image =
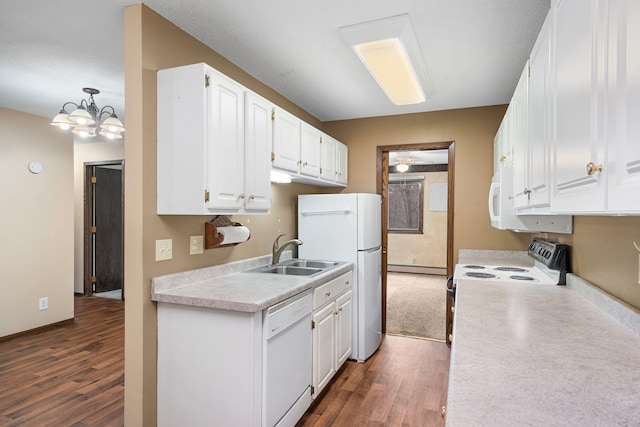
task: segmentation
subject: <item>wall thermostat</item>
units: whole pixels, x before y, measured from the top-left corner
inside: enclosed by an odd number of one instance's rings
[[[39,174],[42,171],[43,167],[41,163],[37,161],[33,161],[29,163],[28,166],[29,171],[35,174]]]

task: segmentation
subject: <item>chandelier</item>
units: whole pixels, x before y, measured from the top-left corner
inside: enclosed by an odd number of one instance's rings
[[[100,110],[94,102],[93,95],[100,94],[99,90],[92,88],[83,88],[83,91],[89,95],[88,101],[84,99],[78,104],[71,102],[66,102],[63,106],[59,113],[55,116],[50,124],[66,130],[69,129],[75,134],[81,137],[95,137],[97,132],[101,135],[110,139],[121,139],[125,129],[122,123],[118,118],[113,107],[109,106],[104,106]],[[68,114],[67,108],[70,104],[76,107]]]

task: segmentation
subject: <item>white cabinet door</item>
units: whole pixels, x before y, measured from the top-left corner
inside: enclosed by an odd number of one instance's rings
[[[550,155],[550,144],[551,140],[550,133],[551,96],[550,83],[550,18],[547,17],[530,56],[529,67],[529,124],[528,128],[529,134],[529,187],[530,191],[528,206],[549,207]]]
[[[352,299],[352,291],[349,291],[336,300],[336,308],[337,312],[336,321],[336,360],[335,369],[338,370],[351,355],[352,351],[352,318],[353,314]]]
[[[609,115],[608,127],[609,125],[608,191],[609,211],[620,213],[640,211],[640,24],[640,3],[636,0],[613,0],[608,3],[610,7],[609,20],[609,76],[610,82]]]
[[[273,167],[293,172],[298,172],[300,167],[300,154],[301,120],[284,110],[276,106],[273,111],[274,116],[273,155]]]
[[[336,141],[336,182],[346,185],[348,182],[348,147],[344,144],[340,142]]]
[[[330,181],[335,181],[337,177],[336,174],[336,159],[337,141],[329,135],[323,134],[321,146],[321,160],[320,177]]]
[[[244,88],[232,80],[210,68],[208,72],[209,78],[209,84],[208,88],[210,109],[209,138],[207,153],[207,189],[209,193],[209,200],[205,205],[210,209],[238,210],[243,207],[244,175]]]
[[[314,397],[318,395],[327,384],[336,372],[335,361],[335,301],[325,307],[314,314],[313,317],[314,326],[313,331],[313,377]]]
[[[300,173],[307,176],[316,177],[320,177],[321,145],[321,133],[319,130],[308,124],[303,122],[301,129],[301,160]]]
[[[245,184],[244,205],[246,210],[269,210],[271,205],[270,188],[270,178],[271,164],[270,155],[272,146],[273,126],[271,115],[273,104],[261,97],[251,92],[247,91],[245,96]]]
[[[530,190],[529,187],[529,158],[530,160],[528,133],[528,104],[529,100],[528,81],[528,62],[527,62],[521,75],[513,96],[511,101],[512,113],[512,125],[514,180],[513,187],[516,207],[528,206],[529,201]]]
[[[601,27],[601,0],[559,0],[552,5],[552,107],[554,112],[552,121],[553,165],[553,188],[551,198],[551,210],[559,213],[600,212],[605,211],[605,175],[597,170],[604,163],[604,109],[603,105],[604,77],[604,32]]]

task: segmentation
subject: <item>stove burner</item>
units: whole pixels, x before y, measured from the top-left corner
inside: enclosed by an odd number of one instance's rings
[[[535,280],[533,277],[529,276],[515,275],[509,276],[510,279],[516,280],[527,281],[531,281]]]
[[[465,265],[464,268],[469,269],[483,269],[487,268],[485,266],[477,265]]]
[[[527,272],[528,270],[524,268],[516,267],[498,267],[494,269],[499,271],[516,272]]]
[[[498,276],[489,273],[475,272],[469,272],[465,273],[465,276],[475,278],[495,278]]]

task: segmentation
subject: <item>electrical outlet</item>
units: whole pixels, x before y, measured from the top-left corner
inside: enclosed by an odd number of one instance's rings
[[[197,236],[190,236],[190,255],[201,254],[203,253],[203,237],[204,236],[201,235]]]
[[[156,261],[171,260],[172,258],[172,239],[165,239],[161,240],[156,240]]]
[[[39,309],[40,311],[49,309],[48,308],[48,297],[41,297],[43,298],[39,298]]]

